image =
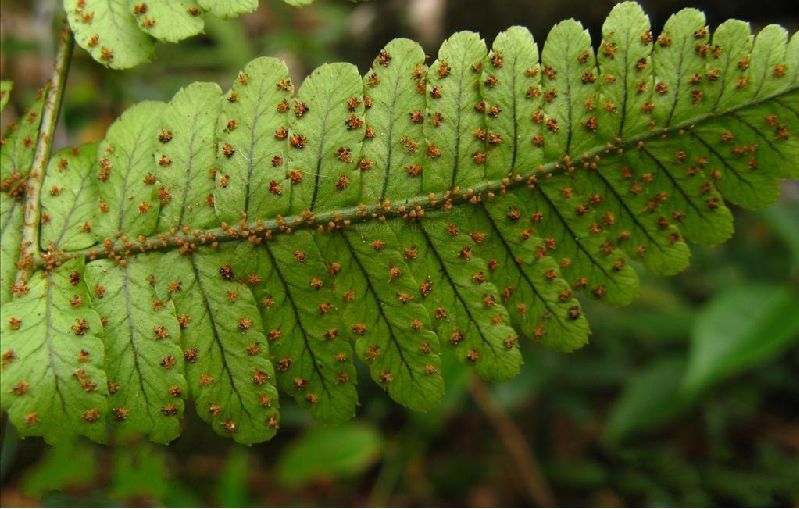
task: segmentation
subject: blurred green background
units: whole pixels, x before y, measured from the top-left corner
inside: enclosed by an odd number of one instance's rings
[[[347,506],[390,505],[420,506],[631,505],[662,506],[799,506],[799,184],[786,182],[780,202],[756,213],[735,209],[736,235],[728,244],[710,248],[694,246],[691,269],[671,279],[642,276],[640,296],[632,306],[622,309],[586,304],[593,329],[591,345],[573,354],[554,354],[528,342],[524,345],[526,364],[516,381],[489,387],[474,380],[467,368],[445,358],[448,392],[442,407],[428,414],[411,413],[392,403],[373,383],[361,383],[359,418],[343,427],[320,427],[288,399],[282,401],[281,433],[271,442],[246,448],[217,436],[188,410],[183,436],[167,447],[131,442],[109,447],[80,442],[51,449],[36,439],[20,440],[3,415],[0,457],[1,505],[44,506],[200,506]],[[296,81],[322,62],[341,60],[354,62],[364,71],[385,42],[401,35],[419,40],[431,56],[445,35],[461,29],[478,30],[489,42],[497,32],[513,24],[527,25],[541,42],[551,24],[573,15],[596,35],[613,2],[606,0],[374,0],[364,3],[318,0],[313,6],[295,10],[277,0],[263,0],[258,12],[233,21],[206,20],[207,34],[178,45],[159,45],[155,62],[126,72],[107,71],[76,49],[56,145],[62,146],[100,139],[108,126],[127,106],[143,99],[167,100],[182,86],[196,80],[214,80],[226,86],[246,62],[262,53],[285,58]],[[3,127],[13,121],[49,74],[61,5],[57,0],[2,0],[0,68],[2,79],[16,82],[10,105],[2,116]],[[706,11],[712,27],[731,16],[749,20],[756,29],[774,21],[795,32],[799,24],[799,2],[711,0],[691,4]],[[642,1],[656,31],[683,1]]]

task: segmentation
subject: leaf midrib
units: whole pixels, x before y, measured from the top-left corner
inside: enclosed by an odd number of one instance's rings
[[[125,169],[125,173],[122,185],[122,189],[120,194],[121,198],[119,204],[119,208],[118,231],[122,231],[125,219],[125,209],[128,201],[127,197],[130,185],[129,179],[135,168],[143,158],[145,161],[149,154],[145,152],[144,157],[140,153],[138,158],[134,162],[134,157],[136,154],[136,149],[143,142],[144,130],[140,130],[136,134],[132,144],[133,150],[127,150],[127,147],[123,146],[122,149],[127,160],[127,164]],[[87,176],[92,172],[87,172]]]
[[[557,310],[552,307],[551,303],[541,292],[538,287],[521,265],[518,265],[518,270],[520,277],[525,281],[536,297],[543,305],[548,313],[555,319],[559,326],[565,328],[565,325],[560,316],[558,315]],[[499,226],[489,212],[484,206],[484,214],[495,236],[500,242],[507,253],[513,253],[514,251]]]
[[[264,245],[265,250],[269,257],[274,272],[283,287],[286,296],[291,306],[295,321],[299,329],[303,339],[303,355],[307,352],[311,360],[314,372],[318,377],[323,390],[328,397],[333,397],[330,389],[328,386],[329,382],[325,377],[321,370],[315,352],[311,349],[310,334],[306,331],[293,295],[288,281],[282,273],[276,257],[268,245]]]
[[[389,330],[389,336],[391,345],[395,348],[400,358],[401,364],[406,370],[411,381],[415,382],[415,374],[411,365],[406,358],[397,335],[395,332],[395,327],[389,319],[384,308],[384,303],[380,298],[369,277],[369,273],[362,264],[351,242],[346,235],[341,235],[352,254],[352,259],[362,274],[364,282],[366,283],[367,290],[374,298],[380,317],[386,324]]]
[[[537,191],[552,210],[569,238],[573,239],[574,244],[577,246],[578,251],[582,252],[589,260],[592,265],[598,268],[603,275],[610,281],[614,281],[604,265],[588,250],[582,241],[583,237],[575,230],[548,194],[540,186]]]
[[[429,247],[429,252],[431,252],[439,265],[442,269],[441,272],[451,287],[455,296],[460,303],[469,321],[473,324],[479,335],[482,343],[487,346],[494,355],[498,356],[495,346],[486,336],[485,332],[479,321],[475,318],[469,306],[468,300],[463,297],[459,286],[450,273],[444,260],[436,245],[433,242],[429,234],[423,226],[419,230],[424,238]]]
[[[193,181],[194,161],[196,155],[199,151],[195,151],[194,148],[195,140],[197,136],[198,129],[195,128],[191,130],[192,132],[188,148],[188,164],[186,172],[186,183],[183,189],[180,209],[177,222],[175,226],[179,227],[183,225],[184,218],[192,188]],[[195,127],[197,123],[197,116],[194,116],[192,123],[192,127]]]
[[[256,164],[260,163],[260,158],[256,163],[255,159],[256,147],[259,137],[257,134],[258,119],[265,114],[266,110],[261,108],[264,96],[267,92],[264,87],[266,81],[261,81],[255,104],[253,108],[254,113],[253,120],[250,126],[250,143],[247,164],[247,171],[245,195],[244,211],[250,212],[250,203],[253,192],[253,187],[252,182],[253,174]]]
[[[324,156],[325,144],[328,133],[327,127],[329,116],[334,106],[340,102],[339,92],[346,84],[346,80],[342,79],[338,84],[325,99],[324,110],[319,129],[320,134],[319,145],[316,157],[316,168],[314,189],[313,190],[309,210],[313,211],[315,209],[317,200],[319,195],[322,173],[322,167],[324,163]]]
[[[72,203],[63,223],[62,228],[55,243],[55,247],[59,247],[64,239],[64,237],[71,224],[72,219],[75,212],[79,207],[80,202],[79,197],[85,191],[87,183],[89,183],[89,177],[92,171],[87,171],[82,177],[78,192],[75,195],[75,199]]]
[[[212,327],[213,335],[213,341],[220,352],[220,358],[222,362],[222,369],[227,375],[231,389],[239,401],[241,409],[248,417],[251,421],[255,420],[245,404],[242,392],[239,388],[233,376],[233,372],[228,364],[227,357],[228,353],[223,339],[219,331],[218,324],[210,304],[208,294],[202,281],[202,274],[195,253],[190,254],[190,262],[197,287],[201,296],[205,313]]]
[[[129,341],[124,349],[127,350],[129,346],[133,351],[133,357],[134,371],[138,379],[138,384],[145,402],[148,417],[152,426],[155,422],[152,413],[153,409],[150,401],[148,392],[144,384],[145,377],[140,364],[140,357],[139,346],[136,339],[136,328],[133,319],[134,314],[133,309],[135,301],[130,290],[130,283],[129,264],[124,264],[122,279],[122,287],[124,292],[125,306],[127,315],[125,319],[128,323],[128,331]]]
[[[389,122],[386,135],[387,145],[386,167],[379,201],[382,202],[385,198],[388,187],[392,167],[393,145],[394,145],[393,134],[395,122],[395,115],[400,79],[399,73],[397,73],[393,84],[392,100],[389,106],[388,113]],[[402,117],[397,117],[397,121]],[[363,183],[363,177],[360,182]]]

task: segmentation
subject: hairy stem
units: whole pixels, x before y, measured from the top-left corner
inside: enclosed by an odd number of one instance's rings
[[[528,496],[535,505],[542,507],[555,507],[557,503],[549,485],[541,470],[540,466],[534,455],[533,450],[518,427],[508,415],[503,411],[482,380],[475,378],[469,386],[470,393],[479,408],[487,418],[497,433],[514,463]]]
[[[797,91],[799,87],[793,87],[772,95],[719,112],[710,112],[670,127],[656,128],[624,140],[618,139],[613,143],[595,147],[573,158],[567,155],[560,160],[551,161],[536,168],[515,169],[506,177],[482,182],[468,189],[459,188],[421,195],[396,202],[385,201],[377,204],[353,206],[314,214],[309,212],[247,223],[246,219],[235,225],[225,225],[205,230],[191,230],[188,226],[135,239],[124,236],[106,241],[93,247],[68,252],[48,250],[35,264],[37,268],[51,267],[75,258],[84,258],[91,260],[106,258],[119,259],[150,251],[192,250],[202,245],[217,245],[222,242],[248,240],[259,243],[276,235],[287,234],[303,229],[335,230],[345,227],[352,223],[380,222],[393,218],[421,218],[427,212],[450,209],[455,205],[479,204],[516,188],[536,185],[537,180],[548,174],[573,169],[579,166],[596,169],[603,158],[623,151],[643,148],[646,141],[661,139],[670,135],[685,136],[699,123],[758,106],[775,98]]]
[[[53,139],[58,121],[74,43],[72,33],[65,20],[64,27],[60,33],[55,65],[49,82],[33,161],[26,185],[22,237],[16,282],[17,287],[26,286],[34,259],[39,254],[40,218],[40,194],[52,148]]]

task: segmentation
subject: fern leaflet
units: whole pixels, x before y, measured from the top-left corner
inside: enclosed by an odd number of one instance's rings
[[[75,35],[75,41],[91,55],[94,60],[111,69],[127,69],[151,61],[154,54],[156,42],[176,43],[204,32],[203,15],[211,15],[225,19],[256,11],[260,0],[63,0],[68,22]],[[287,4],[299,7],[310,4],[314,0],[284,0]]]

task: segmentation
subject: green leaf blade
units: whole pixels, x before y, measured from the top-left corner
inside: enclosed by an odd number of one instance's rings
[[[4,110],[9,101],[12,88],[13,88],[13,82],[5,80],[0,81],[0,113]]]
[[[423,49],[416,43],[407,39],[395,39],[388,44],[374,61],[370,72],[364,77],[365,93],[371,100],[371,106],[366,109],[364,117],[366,127],[373,135],[364,139],[363,152],[359,165],[363,175],[362,180],[361,202],[371,204],[387,199],[399,200],[419,195],[424,171],[422,154],[424,136],[422,131],[425,118],[425,94],[424,77],[427,71]]]
[[[362,81],[356,67],[350,64],[325,64],[315,70],[303,83],[299,90],[289,118],[289,142],[288,162],[290,170],[297,169],[299,174],[292,178],[291,197],[291,211],[296,214],[305,211],[327,210],[357,204],[361,188],[361,174],[357,165],[362,149],[364,133],[362,96],[363,92]],[[359,104],[351,110],[350,105],[353,97]]]
[[[593,207],[597,216],[602,218],[609,242],[623,250],[631,260],[640,261],[652,273],[664,275],[675,274],[685,269],[689,263],[690,252],[678,229],[673,223],[674,219],[662,214],[655,214],[651,212],[660,202],[649,197],[644,186],[650,178],[647,174],[651,166],[637,164],[636,155],[620,154],[603,159],[572,177],[557,175],[553,180],[562,193],[573,186],[583,195],[595,199]]]
[[[249,63],[234,82],[228,98],[236,97],[236,101],[224,100],[216,133],[220,178],[214,194],[217,213],[220,220],[232,224],[241,220],[245,211],[249,221],[265,220],[288,212],[292,190],[285,159],[288,141],[280,132],[288,127],[288,110],[281,111],[291,98],[293,87],[285,63],[275,59],[263,57]]]
[[[162,205],[157,229],[162,232],[185,226],[192,228],[204,228],[218,224],[214,208],[213,194],[217,177],[214,167],[216,153],[214,143],[216,126],[222,102],[222,94],[219,85],[208,83],[195,83],[180,90],[170,102],[158,123],[157,133],[170,133],[170,140],[160,144],[155,153],[153,172],[162,186]]]
[[[645,367],[635,374],[611,410],[607,426],[603,432],[603,441],[615,447],[636,434],[653,430],[677,417],[688,408],[689,401],[680,395],[679,381],[686,371],[686,362],[683,357],[671,355]]]
[[[666,23],[654,46],[653,54],[655,89],[653,96],[653,118],[658,125],[665,126],[676,125],[698,114],[704,113],[712,103],[709,99],[702,94],[698,86],[703,77],[705,69],[705,61],[699,48],[703,48],[710,36],[706,26],[704,14],[694,8],[686,8],[671,16]]]
[[[595,57],[591,47],[591,40],[587,30],[579,23],[573,20],[566,20],[554,26],[548,35],[541,54],[542,91],[544,100],[542,108],[546,130],[544,152],[549,160],[557,160],[568,154],[581,155],[588,149],[602,144],[603,140],[598,138],[595,115],[593,111],[597,102],[595,82],[588,78],[588,73],[592,74],[596,68]]]
[[[558,265],[548,257],[540,239],[529,234],[527,226],[515,218],[524,208],[523,202],[514,195],[509,195],[504,199],[487,205],[484,212],[478,211],[475,215],[476,230],[486,236],[486,240],[477,245],[476,251],[479,256],[488,262],[492,279],[510,308],[515,325],[526,335],[553,349],[569,352],[581,347],[588,341],[589,327],[580,305],[566,282],[561,278]]]
[[[483,141],[474,135],[475,131],[484,127],[485,122],[480,109],[481,99],[479,86],[480,70],[488,52],[484,41],[475,32],[458,32],[446,40],[440,48],[437,60],[431,65],[428,78],[427,120],[424,126],[424,135],[427,140],[426,155],[428,160],[423,166],[422,192],[438,192],[458,187],[466,189],[485,179],[485,157]],[[436,120],[440,115],[441,121]]]
[[[10,126],[3,135],[3,142],[0,146],[0,178],[2,178],[2,191],[14,194],[27,177],[33,162],[34,154],[39,135],[39,127],[47,89],[46,88],[37,92],[36,98],[33,104],[25,110],[17,123]]]
[[[485,108],[486,130],[484,134],[487,148],[486,177],[493,179],[502,178],[511,172],[526,171],[536,168],[543,163],[543,153],[534,140],[541,132],[532,117],[540,107],[540,70],[538,46],[527,28],[517,26],[500,33],[494,41],[490,52],[484,62],[481,80],[481,90]]]
[[[159,296],[165,301],[168,297],[173,301],[178,319],[185,324],[181,338],[185,362],[184,367],[190,395],[195,402],[198,415],[212,426],[217,433],[247,445],[267,440],[274,435],[278,426],[278,397],[274,385],[274,369],[268,358],[268,347],[252,293],[245,283],[237,280],[232,270],[233,250],[228,248],[215,252],[203,250],[185,255],[170,253],[161,258],[155,274]],[[166,369],[179,371],[178,358],[162,359],[162,367]]]
[[[638,167],[652,169],[653,179],[647,184],[650,200],[658,201],[660,196],[666,196],[664,206],[656,207],[653,213],[664,213],[663,217],[677,225],[685,238],[691,241],[710,244],[715,244],[725,241],[731,237],[733,232],[732,214],[724,204],[721,194],[713,186],[711,179],[698,164],[709,158],[706,148],[687,137],[677,151],[673,141],[647,143],[630,158]]]
[[[786,70],[796,63],[786,61],[786,51],[789,38],[788,32],[781,26],[772,24],[765,27],[758,33],[755,39],[751,54],[750,75],[751,84],[747,87],[751,94],[750,100],[757,100],[772,96],[783,91],[792,84],[790,77]]]
[[[183,398],[188,390],[183,374],[183,352],[180,346],[181,329],[172,303],[157,299],[151,284],[160,254],[138,257],[120,266],[108,260],[98,260],[88,264],[85,273],[86,283],[93,293],[92,306],[106,321],[103,339],[106,353],[106,369],[110,389],[109,404],[111,408],[108,421],[123,435],[145,435],[157,443],[168,443],[179,435],[184,406]]]
[[[90,307],[85,284],[81,279],[82,265],[81,261],[72,261],[52,273],[35,272],[31,278],[27,293],[0,308],[0,348],[3,352],[2,379],[2,404],[21,436],[43,436],[48,443],[55,443],[81,434],[97,441],[104,441],[105,435],[104,421],[107,408],[107,394],[106,377],[101,365],[105,352],[100,337],[102,327],[99,316]]]
[[[607,226],[616,217],[607,215],[601,216],[591,209],[591,200],[577,193],[565,193],[545,180],[528,193],[520,192],[525,201],[526,213],[524,219],[543,241],[547,253],[558,261],[564,276],[572,288],[588,291],[590,295],[611,305],[623,306],[630,303],[638,293],[638,276],[623,251],[607,241],[607,232],[600,227]]]
[[[718,83],[713,111],[722,111],[741,105],[747,98],[745,92],[749,77],[748,64],[754,39],[749,24],[738,20],[728,20],[717,27],[712,36],[713,45],[722,48],[719,57],[709,60],[707,64],[708,72],[718,71],[718,77],[703,83]]]
[[[140,30],[135,18],[129,9],[129,0],[64,0],[64,7],[70,27],[74,33],[76,42],[89,53],[95,61],[113,69],[127,69],[150,61],[154,53],[154,42],[149,36]]]
[[[134,16],[139,27],[143,32],[160,41],[171,42],[177,42],[196,35],[202,33],[204,28],[204,22],[200,16],[201,12],[196,0],[149,0],[145,3],[138,0],[128,0],[129,8]]]
[[[457,357],[471,365],[480,378],[491,381],[510,380],[520,372],[522,360],[518,347],[518,335],[510,325],[509,315],[503,304],[499,291],[489,280],[490,271],[487,262],[471,253],[477,244],[484,241],[480,232],[473,228],[468,215],[442,215],[438,217],[426,218],[418,228],[418,241],[415,245],[418,252],[415,264],[426,274],[433,287],[426,301],[437,321],[437,330],[443,342],[455,351]],[[446,316],[441,318],[441,309]]]
[[[321,428],[311,429],[290,445],[278,461],[278,479],[288,486],[302,486],[316,480],[326,480],[350,477],[364,471],[378,459],[384,446],[382,437],[376,429],[364,425],[351,424],[336,428]]]
[[[639,4],[632,2],[621,2],[614,6],[604,23],[602,29],[602,40],[597,53],[597,62],[601,73],[597,77],[603,102],[594,105],[598,109],[599,130],[610,139],[617,136],[622,137],[644,133],[651,118],[646,113],[646,104],[650,102],[653,91],[651,71],[652,67],[652,37],[650,21]],[[641,83],[646,88],[642,91],[637,90]]]
[[[15,282],[17,269],[16,264],[19,257],[22,237],[23,211],[23,204],[21,200],[6,193],[0,193],[0,302],[4,305],[11,300],[13,294],[12,289]]]
[[[407,264],[398,238],[390,226],[385,225],[379,228],[356,228],[343,234],[344,243],[337,253],[344,267],[348,261],[359,268],[353,275],[353,285],[342,285],[343,293],[341,299],[345,306],[344,318],[359,358],[369,367],[373,380],[389,393],[391,398],[411,409],[425,411],[435,407],[444,395],[444,381],[442,376],[439,340],[433,331],[430,318],[424,306],[419,301],[420,284]],[[347,271],[336,277],[338,287]]]
[[[132,238],[153,233],[156,227],[162,198],[167,199],[166,187],[160,186],[156,176],[157,170],[152,158],[158,140],[171,140],[171,131],[158,131],[157,125],[167,106],[162,103],[145,101],[130,108],[110,127],[105,138],[98,147],[98,163],[93,180],[99,202],[98,213],[93,225],[93,231],[98,241],[115,238],[123,233]]]
[[[57,249],[66,250],[81,249],[93,245],[95,241],[92,231],[92,221],[95,211],[96,196],[92,185],[93,169],[96,158],[96,144],[91,143],[72,149],[64,149],[54,154],[50,161],[43,184],[43,193],[41,198],[42,220],[40,231],[42,249],[53,250]]]
[[[197,0],[201,7],[214,15],[223,18],[229,18],[236,17],[242,14],[253,12],[258,8],[258,0]]]
[[[313,237],[308,232],[298,232],[292,243],[282,239],[256,247],[243,246],[236,252],[237,266],[253,275],[260,282],[252,287],[262,318],[280,389],[295,400],[318,420],[327,423],[340,423],[353,417],[357,403],[356,376],[351,347],[342,331],[342,323],[336,311],[336,300],[331,288],[328,270]]]
[[[685,394],[696,395],[724,378],[762,363],[778,354],[796,342],[799,337],[799,316],[795,313],[797,298],[796,292],[788,287],[760,284],[738,288],[722,295],[710,303],[701,313],[694,328],[691,353],[682,386]]]

